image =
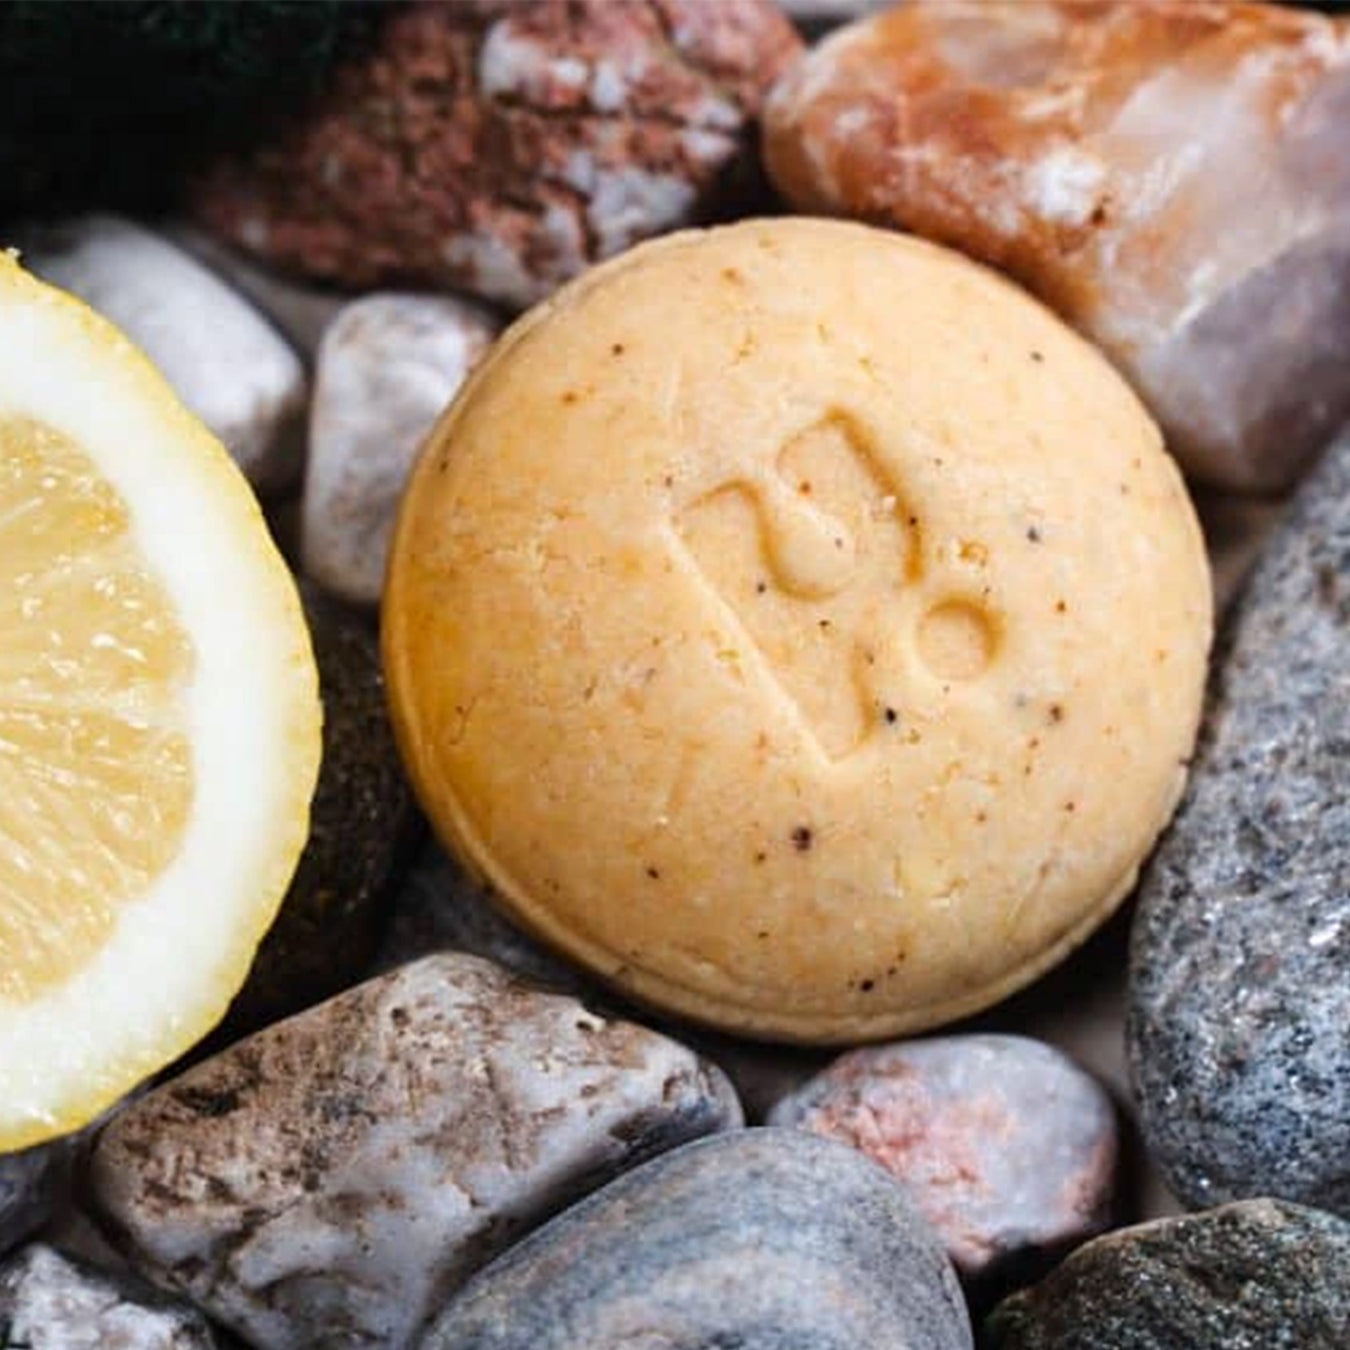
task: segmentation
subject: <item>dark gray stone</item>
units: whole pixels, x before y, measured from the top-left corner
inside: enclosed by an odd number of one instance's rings
[[[224,1026],[206,1048],[211,1049],[312,1005],[358,982],[371,971],[390,915],[392,897],[411,863],[424,828],[404,772],[388,716],[382,670],[373,629],[359,616],[305,583],[300,590],[317,662],[324,715],[322,764],[311,810],[309,837],[278,915],[258,951],[244,986],[234,1000]]]
[[[1350,1343],[1350,1223],[1321,1212],[1272,1200],[1254,1200],[1111,1233],[1082,1247],[1041,1284],[1004,1302],[988,1320],[987,1350],[1344,1350]]]
[[[421,1350],[800,1350],[970,1350],[968,1316],[952,1268],[927,1224],[910,1205],[903,1189],[858,1152],[799,1131],[763,1129],[726,1135],[685,1146],[620,1179],[546,1226],[478,1275],[448,1307],[421,1343]]]
[[[218,1344],[207,1321],[191,1306],[158,1293],[128,1276],[102,1271],[39,1243],[25,1248],[0,1269],[0,1345],[6,1350],[217,1350]]]
[[[1147,1141],[1174,1192],[1194,1207],[1254,1195],[1274,1195],[1350,1215],[1350,806],[1350,437],[1345,437],[1308,482],[1233,610],[1216,661],[1205,724],[1187,797],[1143,882],[1132,944],[1129,1034],[1132,1073]]]
[[[1034,1040],[1008,1035],[963,1035],[853,1050],[772,1110],[768,1123],[805,1129],[860,1149],[907,1187],[916,1206],[933,1225],[959,1272],[968,1279],[999,1278],[1012,1271],[1032,1271],[1108,1226],[1117,1172],[1118,1142],[1115,1110],[1104,1089],[1066,1056]]]
[[[65,1158],[65,1146],[58,1143],[41,1145],[16,1153],[0,1155],[0,1254],[17,1245],[50,1218]]]

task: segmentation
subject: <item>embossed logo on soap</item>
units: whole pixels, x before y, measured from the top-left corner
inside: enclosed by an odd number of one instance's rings
[[[986,667],[992,655],[993,626],[982,606],[952,597],[931,606],[909,639],[897,633],[893,610],[898,591],[925,583],[923,523],[865,428],[844,412],[828,413],[786,442],[771,468],[726,482],[684,508],[675,520],[678,533],[712,595],[730,610],[826,758],[840,760],[856,752],[878,725],[896,725],[903,717],[897,694],[886,690],[888,645],[901,640],[913,641],[924,664],[946,679],[972,679]]]

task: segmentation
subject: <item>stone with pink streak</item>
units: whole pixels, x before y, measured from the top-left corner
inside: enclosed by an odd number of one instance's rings
[[[915,1202],[939,1233],[955,1266],[966,1280],[999,1280],[1015,1272],[1023,1276],[1109,1226],[1117,1175],[1118,1136],[1115,1108],[1104,1089],[1066,1056],[1039,1042],[1016,1036],[980,1034],[899,1043],[849,1052],[773,1109],[768,1123],[800,1128],[849,1143],[872,1158],[908,1187]]]

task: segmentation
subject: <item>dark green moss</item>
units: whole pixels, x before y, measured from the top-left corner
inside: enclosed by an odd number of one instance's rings
[[[333,0],[9,0],[0,4],[0,83],[5,111],[0,119],[0,220],[21,213],[99,206],[150,209],[169,206],[182,176],[220,143],[239,144],[319,91],[340,56],[368,35],[384,6]]]

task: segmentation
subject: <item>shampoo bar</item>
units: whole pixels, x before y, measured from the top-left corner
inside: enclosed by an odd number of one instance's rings
[[[418,790],[439,831],[529,929],[642,1001],[726,1028],[797,1041],[844,1041],[917,1030],[975,1011],[1027,982],[1080,942],[1120,902],[1178,797],[1195,732],[1211,625],[1209,580],[1197,521],[1156,428],[1108,363],[1035,301],[980,267],[924,242],[845,223],[783,218],[669,237],[592,271],[509,329],[428,441],[400,516],[386,595],[384,646],[396,723]]]

